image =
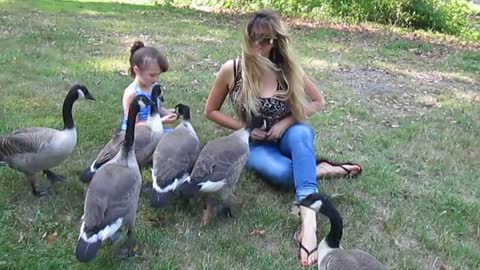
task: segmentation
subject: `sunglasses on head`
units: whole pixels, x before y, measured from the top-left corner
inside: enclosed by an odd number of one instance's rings
[[[271,37],[272,36],[267,36],[263,34],[257,35],[259,34],[252,34],[250,37],[252,42],[257,45],[265,46],[268,45],[273,45],[274,41],[275,43],[275,38]]]

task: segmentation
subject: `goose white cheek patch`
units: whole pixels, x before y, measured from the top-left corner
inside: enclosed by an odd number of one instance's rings
[[[311,203],[310,208],[314,209],[315,211],[319,211],[322,205],[322,201],[320,200],[315,201],[312,205]]]
[[[95,165],[96,161],[95,159],[90,166],[90,172],[96,172],[96,169],[94,165]]]
[[[85,99],[85,95],[84,95],[83,91],[79,90],[77,90],[78,95],[78,99]]]

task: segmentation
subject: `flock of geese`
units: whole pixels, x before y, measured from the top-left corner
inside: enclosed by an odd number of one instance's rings
[[[158,110],[157,98],[161,98],[162,90],[160,84],[153,87],[151,100],[141,94],[134,98],[129,107],[126,132],[118,131],[98,154],[94,162],[79,177],[89,185],[86,193],[79,235],[75,253],[78,260],[82,262],[92,262],[105,240],[112,243],[120,239],[122,228],[127,230],[127,238],[118,255],[123,257],[133,255],[136,249],[135,224],[140,194],[142,190],[150,194],[150,206],[156,208],[165,206],[175,198],[189,199],[198,194],[204,201],[203,225],[208,224],[210,218],[220,213],[234,217],[234,195],[235,187],[249,155],[249,139],[251,131],[254,127],[261,127],[263,122],[256,118],[252,125],[233,132],[229,135],[217,138],[203,146],[191,122],[190,109],[187,105],[179,104],[175,106],[176,113],[183,119],[172,131],[165,133]],[[43,127],[37,127],[18,129],[9,134],[0,136],[0,166],[7,166],[23,173],[31,185],[32,193],[36,196],[51,195],[50,188],[38,189],[38,182],[42,173],[52,183],[66,181],[64,177],[53,172],[52,168],[58,166],[74,151],[77,140],[77,134],[72,115],[72,108],[75,101],[83,99],[96,100],[84,85],[75,85],[68,91],[63,104],[63,118],[64,126],[62,130]],[[331,231],[319,245],[318,269],[336,270],[347,269],[387,269],[372,256],[360,250],[342,250],[339,246],[343,230],[342,218],[331,202],[322,193],[316,193],[307,197],[299,204],[313,209],[327,216],[331,223]],[[142,187],[142,177],[141,170],[150,167],[152,172],[152,187]],[[137,112],[150,105],[150,115],[144,124],[136,126]]]

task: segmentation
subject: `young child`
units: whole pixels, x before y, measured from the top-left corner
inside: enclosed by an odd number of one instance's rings
[[[160,74],[167,72],[169,66],[166,57],[162,54],[154,47],[146,46],[140,41],[135,41],[130,50],[130,66],[129,70],[130,74],[134,79],[124,91],[122,100],[123,106],[123,118],[121,124],[120,129],[105,146],[99,153],[91,165],[83,171],[80,177],[81,181],[86,182],[90,182],[97,169],[110,160],[118,153],[121,144],[124,138],[125,134],[129,107],[133,99],[138,95],[144,95],[151,100],[152,90],[154,85],[158,84]],[[161,107],[160,99],[156,99],[159,107],[159,113],[163,124],[172,124],[178,119],[174,109],[166,109]],[[142,125],[146,123],[151,111],[150,105],[143,108],[137,115],[136,125]],[[172,129],[164,129],[165,133]]]
[[[141,94],[146,95],[150,100],[153,86],[158,83],[160,74],[168,71],[168,62],[165,56],[160,53],[157,49],[153,47],[145,46],[143,42],[139,41],[135,41],[130,51],[130,67],[129,71],[134,80],[125,90],[123,96],[123,102],[124,116],[122,121],[121,130],[125,132],[129,105],[135,96]],[[168,109],[162,108],[160,100],[158,100],[160,117],[161,115],[163,124],[173,124],[178,117],[175,113],[175,109]],[[137,124],[144,124],[150,113],[150,106],[147,106],[140,111],[137,117]]]

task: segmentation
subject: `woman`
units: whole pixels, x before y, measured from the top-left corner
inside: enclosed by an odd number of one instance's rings
[[[252,116],[264,118],[264,127],[254,129],[251,134],[250,155],[246,166],[257,172],[267,181],[275,186],[294,187],[298,203],[308,195],[317,191],[316,177],[339,175],[354,176],[361,172],[361,166],[349,163],[337,164],[324,160],[316,161],[314,150],[314,131],[309,125],[300,122],[317,112],[325,105],[324,99],[312,81],[305,75],[290,48],[287,30],[277,13],[267,10],[253,13],[245,26],[243,33],[242,55],[241,59],[229,60],[221,67],[210,93],[205,109],[206,117],[218,124],[234,130],[240,129],[244,124],[251,121]],[[305,207],[300,207],[302,225],[297,240],[299,245],[302,265],[309,266],[317,261],[316,219],[315,212]],[[220,111],[227,94],[231,100],[241,121],[235,119]]]

